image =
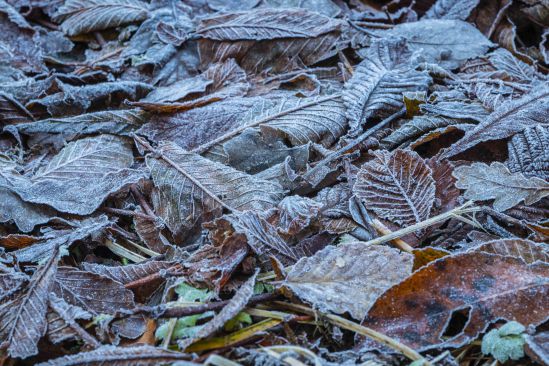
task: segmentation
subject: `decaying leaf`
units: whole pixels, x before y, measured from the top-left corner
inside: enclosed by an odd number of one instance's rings
[[[353,76],[345,85],[345,91],[343,95],[349,121],[351,128],[355,131],[372,117],[381,118],[388,116],[404,106],[402,92],[426,91],[430,82],[430,78],[426,73],[415,70],[410,60],[411,54],[404,39],[392,38],[375,41],[369,49],[364,61],[359,64],[354,72]]]
[[[152,260],[146,262],[135,264],[131,264],[123,266],[109,266],[92,263],[83,263],[82,266],[84,270],[109,278],[122,284],[126,284],[159,272],[171,267],[176,263],[167,261],[160,261]]]
[[[189,358],[183,353],[166,350],[162,348],[145,345],[125,347],[119,347],[107,345],[92,351],[62,357],[38,364],[40,366],[67,366],[82,365],[97,366],[101,365],[108,366],[129,366],[138,364],[145,366],[152,366],[164,363],[177,362],[178,365],[189,366],[193,365],[194,363],[183,361]]]
[[[342,244],[338,247],[328,246],[311,257],[303,258],[294,265],[282,284],[288,287],[299,297],[325,313],[330,311],[341,314],[348,312],[356,319],[361,320],[381,294],[408,276],[412,272],[413,256],[407,253],[400,252],[396,249],[382,246],[366,246],[359,242],[357,243]]]
[[[130,310],[135,306],[132,292],[124,288],[122,284],[111,279],[91,272],[84,271],[71,267],[60,267],[57,273],[52,289],[57,296],[63,299],[69,304],[80,307],[85,310],[95,315],[104,314],[113,314],[117,311],[124,309]]]
[[[37,354],[38,350],[37,344],[40,339],[46,332],[47,327],[46,314],[48,307],[48,297],[57,271],[58,251],[55,250],[50,253],[51,257],[42,265],[38,268],[26,287],[12,298],[1,299],[0,308],[0,343],[7,348],[8,354],[12,357],[16,357],[25,358]]]
[[[508,145],[509,159],[507,162],[507,166],[512,173],[521,173],[527,177],[537,177],[545,180],[549,180],[549,127],[538,125],[537,126],[525,129],[524,131],[513,136]]]
[[[357,176],[353,191],[357,196],[365,202],[367,208],[372,210],[379,216],[401,225],[410,225],[427,219],[430,215],[435,199],[435,183],[432,177],[432,172],[423,159],[415,152],[403,150],[397,150],[391,153],[384,151],[374,152],[374,159],[362,166]]]
[[[130,23],[144,20],[148,17],[147,4],[138,0],[67,0],[54,16],[54,20],[59,21],[63,21],[61,28],[65,33],[72,36],[84,33],[101,30]]]
[[[517,321],[524,325],[537,324],[543,321],[546,315],[544,311],[549,305],[547,293],[549,289],[549,268],[546,263],[538,261],[527,265],[521,258],[491,254],[473,249],[467,252],[444,257],[416,271],[412,276],[385,292],[373,306],[363,324],[398,340],[407,345],[419,350],[430,349],[441,345],[450,346],[459,346],[478,336],[490,323],[500,318]],[[462,314],[469,320],[448,338],[443,336],[453,315],[458,313]]]
[[[80,140],[70,143],[45,166],[40,169],[29,179],[11,171],[2,185],[18,194],[24,201],[52,206],[59,211],[83,215],[92,213],[106,199],[108,195],[138,181],[144,177],[143,172],[130,168],[133,163],[133,158],[130,142],[119,137],[108,135],[101,135]]]
[[[52,251],[58,248],[67,249],[74,241],[82,240],[91,235],[97,234],[113,223],[104,215],[96,217],[91,217],[80,222],[74,222],[72,228],[61,230],[50,230],[45,232],[43,236],[35,238],[33,245],[18,250],[13,253],[21,262],[38,262],[48,257]]]
[[[447,19],[466,20],[470,13],[478,4],[480,0],[437,0],[424,16],[423,19]]]
[[[453,174],[457,178],[456,187],[465,190],[464,197],[473,200],[487,200],[494,199],[493,207],[498,211],[504,211],[515,206],[524,200],[525,205],[530,205],[549,195],[549,183],[542,179],[535,177],[527,178],[520,173],[511,173],[503,163],[495,162],[490,165],[482,163],[474,163],[469,166],[462,166],[455,169]]]
[[[546,85],[542,84],[520,99],[506,103],[500,107],[474,129],[465,134],[466,135],[441,155],[446,158],[452,157],[473,147],[481,142],[507,138],[530,127],[534,127],[538,124],[543,125],[549,124],[549,89]]]
[[[147,164],[150,169],[155,185],[159,189],[155,204],[158,215],[164,219],[170,229],[175,232],[179,231],[181,226],[190,227],[201,221],[202,216],[223,207],[237,210],[256,209],[260,210],[272,207],[281,199],[282,190],[276,183],[272,183],[258,179],[224,165],[206,159],[196,154],[188,152],[171,143],[165,143],[160,148],[163,158],[147,157]]]
[[[468,59],[485,54],[493,44],[480,32],[474,27],[468,23],[459,20],[445,19],[427,19],[417,22],[411,22],[399,24],[388,33],[394,36],[404,37],[407,41],[409,48],[413,51],[419,51],[426,61],[435,63],[449,69],[456,68]]]

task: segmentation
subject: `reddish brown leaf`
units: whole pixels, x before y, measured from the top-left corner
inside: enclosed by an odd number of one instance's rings
[[[549,303],[549,267],[547,263],[537,262],[528,265],[520,258],[490,254],[472,249],[468,252],[444,257],[420,269],[403,282],[387,291],[374,305],[363,324],[396,339],[420,351],[440,346],[459,346],[475,338],[492,322],[500,318],[517,321],[525,325],[538,324],[544,320]],[[457,313],[464,313],[468,320],[454,337],[443,338],[452,317]]]

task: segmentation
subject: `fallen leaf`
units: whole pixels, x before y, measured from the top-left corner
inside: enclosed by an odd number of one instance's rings
[[[362,320],[381,294],[408,276],[412,272],[413,256],[395,249],[383,246],[366,246],[361,243],[348,243],[337,247],[329,246],[321,250],[311,257],[304,257],[292,267],[282,285],[288,287],[300,298],[310,303],[321,311],[326,312],[331,311],[340,314],[348,312],[356,319]]]

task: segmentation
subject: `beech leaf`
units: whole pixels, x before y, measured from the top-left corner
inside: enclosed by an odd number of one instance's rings
[[[404,279],[412,272],[413,256],[392,248],[381,246],[366,246],[360,243],[342,244],[338,247],[328,246],[310,257],[303,258],[294,265],[282,284],[290,289],[300,298],[310,303],[321,311],[326,312],[331,311],[340,314],[348,312],[356,319],[362,320],[378,297],[391,287]]]
[[[373,151],[374,159],[366,163],[360,168],[353,190],[356,195],[365,202],[367,208],[372,210],[379,216],[401,225],[411,225],[429,218],[435,199],[435,183],[432,177],[432,172],[424,160],[415,152],[404,150],[397,150],[391,153],[386,151]]]

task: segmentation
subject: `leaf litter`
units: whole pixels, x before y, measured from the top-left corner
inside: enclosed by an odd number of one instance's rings
[[[422,1],[265,0],[237,1],[227,0],[159,1],[137,0],[0,0],[0,337],[0,365],[357,365],[445,365],[546,364],[548,359],[549,219],[549,101],[547,32],[549,8],[545,1],[426,0]]]

